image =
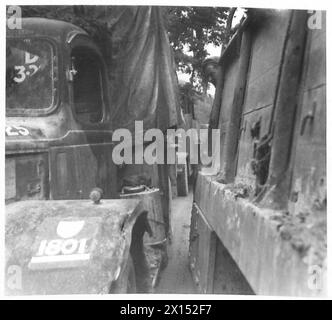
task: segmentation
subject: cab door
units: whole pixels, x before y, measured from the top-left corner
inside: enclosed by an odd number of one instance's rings
[[[108,90],[106,71],[106,67],[101,54],[95,44],[86,35],[78,35],[69,44],[69,53],[66,71],[72,121],[72,127],[76,129],[71,131],[71,139],[69,145],[51,148],[51,199],[82,199],[87,198],[92,188],[98,187],[103,189],[105,198],[114,198],[116,194],[116,170],[112,160],[113,145],[111,140],[112,134],[110,123]]]

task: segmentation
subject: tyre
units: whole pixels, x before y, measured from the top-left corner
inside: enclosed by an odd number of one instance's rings
[[[178,173],[177,178],[177,188],[178,196],[187,196],[189,191],[188,182],[188,174],[187,163],[186,163],[180,166],[183,166],[183,169]]]
[[[129,256],[125,269],[122,274],[121,278],[120,278],[116,281],[113,291],[112,289],[112,293],[119,293],[117,294],[124,293],[135,293],[137,292],[135,270],[132,257],[130,256]]]

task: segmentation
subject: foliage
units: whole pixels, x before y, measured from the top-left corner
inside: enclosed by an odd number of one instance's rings
[[[201,66],[208,53],[205,46],[210,43],[216,46],[220,46],[227,43],[229,35],[229,30],[227,30],[227,22],[229,14],[229,8],[221,7],[167,7],[165,11],[165,23],[169,33],[170,42],[173,48],[175,56],[175,60],[179,71],[190,74],[190,82],[197,89],[202,89],[202,81]]]

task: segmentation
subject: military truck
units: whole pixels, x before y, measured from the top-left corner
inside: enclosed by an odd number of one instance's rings
[[[100,50],[84,30],[67,22],[38,18],[22,18],[22,29],[7,29],[6,102],[6,184],[5,188],[6,210],[6,293],[18,295],[27,294],[124,293],[137,292],[146,292],[148,274],[143,247],[143,235],[148,228],[147,211],[138,199],[120,199],[117,180],[117,169],[112,160],[112,128],[109,102],[107,68]]]
[[[292,296],[317,296],[326,294],[326,85],[326,46],[325,13],[321,11],[250,9],[222,54],[213,72],[207,70],[216,85],[216,92],[210,119],[210,129],[220,129],[220,158],[212,166],[204,168],[199,172],[195,187],[190,236],[189,260],[191,270],[199,292],[205,293],[283,295]]]

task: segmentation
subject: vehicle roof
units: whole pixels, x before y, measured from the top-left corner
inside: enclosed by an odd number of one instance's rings
[[[87,35],[87,33],[81,28],[70,23],[63,21],[51,19],[43,18],[22,18],[22,29],[16,29],[12,30],[7,27],[7,37],[13,37],[33,35],[51,37],[59,40],[59,35],[63,42],[72,34],[82,34]]]

